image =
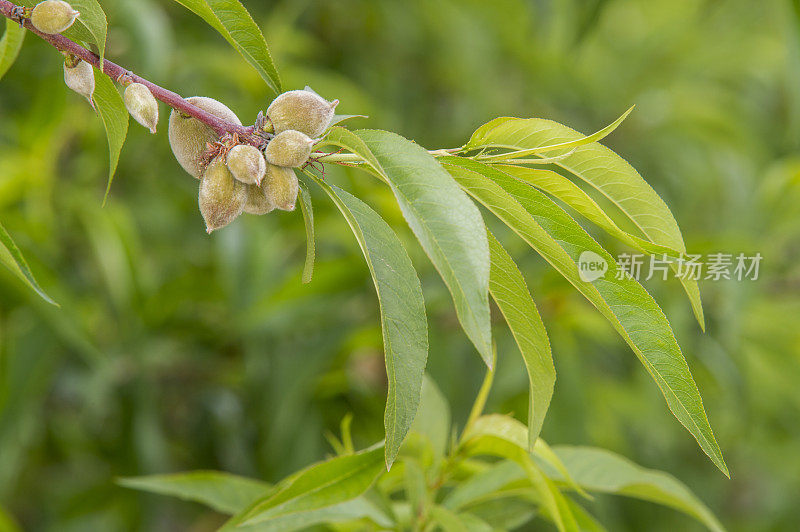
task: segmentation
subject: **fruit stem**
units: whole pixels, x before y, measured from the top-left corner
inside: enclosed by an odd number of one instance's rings
[[[224,120],[193,105],[177,94],[131,72],[127,69],[106,59],[103,60],[102,66],[98,55],[60,34],[51,35],[40,32],[32,24],[29,18],[20,17],[22,7],[7,0],[0,0],[0,12],[5,17],[20,23],[27,29],[49,43],[61,52],[70,54],[81,59],[116,81],[122,76],[127,80],[145,85],[151,92],[155,98],[186,115],[189,115],[206,124],[221,136],[226,133],[237,134],[240,139],[256,145],[262,144],[263,140],[253,134],[253,128],[243,126]]]

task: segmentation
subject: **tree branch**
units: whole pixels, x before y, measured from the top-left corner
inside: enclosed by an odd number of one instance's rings
[[[60,51],[71,54],[85,61],[108,76],[115,81],[119,81],[121,77],[126,76],[130,81],[143,84],[149,89],[155,98],[184,114],[189,115],[208,125],[220,136],[226,133],[238,135],[239,139],[257,145],[264,141],[253,133],[253,127],[246,127],[224,120],[193,105],[179,95],[131,72],[123,67],[105,59],[101,70],[99,56],[91,51],[62,35],[51,35],[40,32],[33,26],[30,20],[26,18],[21,20],[21,24],[27,29],[49,43]],[[20,23],[17,13],[23,8],[7,0],[0,0],[0,13],[7,18]]]

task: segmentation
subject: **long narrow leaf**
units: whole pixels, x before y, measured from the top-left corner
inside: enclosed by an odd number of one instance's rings
[[[302,283],[309,283],[312,279],[315,260],[315,236],[313,208],[310,192],[304,182],[300,182],[299,192],[300,200],[300,204],[303,216],[306,234],[306,254],[304,266],[302,274]]]
[[[280,79],[262,32],[248,12],[238,0],[174,0],[199,16],[215,29],[252,65],[267,84],[276,94],[282,91]]]
[[[488,234],[491,258],[490,292],[503,315],[514,337],[526,367],[529,381],[528,447],[532,450],[540,432],[553,392],[556,376],[548,336],[543,323],[523,277],[512,258],[491,233]]]
[[[660,245],[631,234],[621,229],[586,192],[566,177],[554,171],[511,165],[496,165],[500,170],[532,185],[560,200],[605,231],[631,247],[648,254],[666,255],[679,258],[684,254],[674,249]]]
[[[373,278],[380,307],[388,385],[387,402],[384,419],[386,434],[385,454],[386,466],[390,468],[413,422],[418,409],[428,349],[428,334],[424,301],[420,283],[410,259],[396,235],[381,217],[365,204],[346,192],[317,179],[318,184],[325,190],[345,217],[357,239]]]
[[[25,283],[47,302],[56,306],[60,306],[49,297],[39,285],[32,273],[24,257],[10,235],[0,223],[0,262]]]
[[[724,529],[712,512],[682,483],[667,473],[643,468],[623,457],[603,449],[586,447],[556,446],[553,450],[560,458],[574,479],[585,488],[591,491],[628,496],[650,501],[674,508],[691,516],[703,523],[712,531],[720,531]]]
[[[490,262],[486,231],[480,211],[432,156],[418,145],[394,133],[376,130],[362,130],[354,132],[335,126],[329,132],[324,142],[348,149],[362,157],[376,174],[380,176],[391,188],[406,220],[447,286],[453,298],[458,318],[465,332],[488,366],[492,360],[490,314],[488,302],[488,290]]]
[[[619,207],[652,242],[685,253],[686,249],[679,227],[669,208],[655,191],[628,162],[611,150],[595,142],[576,147],[573,153],[555,163],[596,189]],[[517,149],[530,149],[557,144],[561,145],[584,138],[583,134],[554,121],[536,118],[526,119],[503,117],[489,122],[477,129],[465,147],[471,149],[486,145],[499,144],[511,146]],[[694,279],[685,276],[680,279],[698,321],[704,329],[704,318],[698,285]]]
[[[382,446],[376,446],[370,449],[351,455],[339,456],[324,462],[316,464],[293,476],[292,481],[258,502],[243,516],[242,525],[252,525],[283,517],[319,510],[355,499],[365,492],[383,471],[383,455]]]
[[[23,27],[9,19],[5,19],[5,31],[0,42],[0,78],[1,80],[14,63],[18,55],[23,43],[26,31]]]
[[[108,180],[104,200],[108,197],[115,172],[118,164],[121,151],[127,135],[129,116],[123,100],[113,83],[107,76],[95,70],[95,91],[93,97],[96,108],[102,120],[106,132],[109,148],[109,167]]]
[[[727,467],[708,421],[698,389],[663,311],[644,288],[626,272],[618,271],[614,259],[587,234],[579,224],[543,193],[492,167],[458,157],[448,157],[442,161],[461,185],[502,220],[552,265],[590,301],[610,322],[630,346],[658,385],[674,415],[695,438],[702,449],[724,474],[728,475]],[[597,260],[605,262],[608,269],[604,275],[590,282],[581,279],[577,265],[583,252],[588,252]]]
[[[270,485],[261,481],[218,471],[193,471],[182,473],[123,478],[117,480],[118,484],[125,487],[158,494],[174,496],[182,499],[201,503],[219,512],[232,515],[242,510],[248,505],[264,494],[270,489]]]

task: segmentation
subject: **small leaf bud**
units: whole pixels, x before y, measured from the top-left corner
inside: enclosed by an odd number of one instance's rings
[[[124,101],[127,109],[133,118],[139,123],[150,130],[154,135],[156,132],[156,128],[159,118],[159,113],[158,104],[155,98],[147,87],[140,83],[132,83],[126,87],[124,94]]]
[[[216,157],[209,164],[203,173],[199,189],[198,201],[201,213],[205,221],[208,233],[227,225],[241,214],[247,200],[247,187],[233,177],[221,157]]]
[[[269,164],[267,168],[266,176],[262,182],[261,187],[264,191],[268,200],[278,209],[286,211],[290,211],[294,210],[299,190],[299,184],[295,173],[292,168],[282,167]]]
[[[314,141],[305,134],[299,131],[293,130],[289,130],[280,133],[270,140],[265,151],[267,162],[274,165],[284,167],[301,167],[309,158]]]
[[[220,139],[212,128],[204,123],[192,117],[185,117],[180,111],[174,110],[170,113],[168,130],[170,145],[174,155],[181,166],[194,177],[199,178],[203,171],[203,156],[209,143]],[[227,106],[211,98],[194,96],[186,99],[188,102],[222,119],[241,125],[241,121]]]
[[[334,112],[338,99],[331,102],[308,90],[292,90],[279,95],[269,106],[266,113],[272,128],[276,134],[289,130],[296,130],[302,132],[311,137],[319,137],[325,132],[334,116]]]
[[[84,61],[80,60],[73,66],[69,66],[66,61],[64,64],[64,79],[65,83],[70,89],[87,98],[93,109],[94,103],[92,96],[95,89],[95,82],[93,66]]]
[[[228,153],[226,161],[229,169],[235,178],[246,184],[252,184],[259,185],[265,174],[266,170],[266,162],[264,156],[258,148],[248,144],[242,144],[233,147]]]
[[[247,200],[244,207],[244,212],[255,215],[263,215],[268,213],[275,209],[275,205],[270,200],[261,186],[251,184],[253,185],[246,185],[247,191]]]
[[[33,8],[30,19],[33,26],[42,33],[49,34],[59,34],[67,30],[74,22],[79,15],[79,12],[75,11],[68,2],[60,0],[47,0],[38,4]]]

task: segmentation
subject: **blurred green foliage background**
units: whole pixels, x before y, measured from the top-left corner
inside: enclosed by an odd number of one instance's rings
[[[654,383],[609,325],[536,255],[506,234],[503,239],[520,261],[551,337],[559,381],[542,436],[550,442],[604,446],[646,466],[670,471],[696,492],[731,530],[794,530],[800,522],[800,127],[800,15],[797,2],[736,0],[343,0],[244,2],[262,26],[287,88],[310,86],[326,97],[341,99],[339,111],[371,116],[349,126],[392,129],[430,148],[460,146],[477,126],[499,115],[548,117],[589,133],[612,121],[632,103],[638,108],[606,142],[635,166],[672,207],[692,253],[761,253],[764,257],[758,282],[701,282],[709,331],[701,334],[676,280],[647,282],[670,319],[696,378],[733,477],[726,481],[669,413]],[[0,525],[6,513],[26,530],[212,530],[223,519],[198,505],[134,492],[114,485],[114,477],[199,469],[219,469],[273,481],[331,452],[324,437],[351,411],[356,442],[364,446],[380,439],[385,395],[381,338],[374,289],[355,241],[328,199],[314,191],[319,259],[311,285],[299,282],[306,241],[300,212],[243,218],[208,237],[196,205],[197,182],[180,170],[167,145],[165,107],[157,137],[132,122],[109,202],[102,208],[108,152],[102,126],[82,99],[63,87],[59,53],[29,34],[21,57],[0,84],[0,219],[23,250],[40,282],[62,307],[48,307],[6,270],[0,271]],[[107,57],[186,96],[205,95],[223,100],[248,124],[272,97],[255,72],[213,30],[176,4],[162,0],[103,0],[111,21]],[[457,421],[463,422],[483,375],[482,363],[458,326],[447,291],[412,238],[389,192],[368,175],[329,168],[328,177],[364,198],[399,231],[422,277],[431,327],[429,371],[450,401]],[[689,518],[651,504],[600,496],[592,506],[610,530],[700,529]],[[498,326],[499,368],[488,410],[526,417],[527,379],[508,332]],[[601,236],[613,253],[629,251]]]

